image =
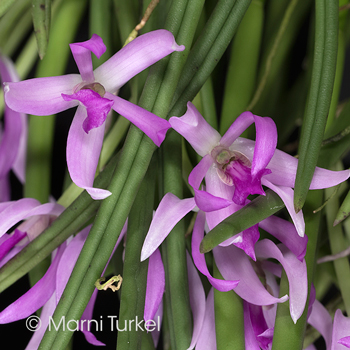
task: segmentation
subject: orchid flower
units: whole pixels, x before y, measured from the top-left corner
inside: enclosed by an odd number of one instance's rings
[[[254,115],[250,112],[244,112],[235,120],[223,137],[206,122],[190,101],[186,113],[181,117],[172,117],[169,121],[172,127],[185,138],[199,155],[204,157],[189,175],[189,184],[193,187],[195,194],[195,202],[199,209],[209,212],[223,208],[227,209],[208,216],[208,224],[212,227],[223,220],[229,212],[236,211],[231,207],[245,205],[247,196],[251,194],[265,194],[262,185],[270,188],[280,196],[290,214],[299,235],[304,237],[305,225],[302,212],[296,213],[293,204],[293,190],[298,162],[296,158],[276,149],[277,139],[277,131],[274,122],[269,117],[261,117]],[[349,170],[335,172],[320,168],[316,168],[310,189],[320,189],[334,186],[346,180],[350,175]],[[256,132],[256,141],[237,137],[248,127],[255,122]],[[199,190],[200,184],[205,177],[206,191]]]
[[[19,180],[24,184],[25,178],[25,174],[27,127],[27,116],[22,113],[19,113],[12,110],[7,106],[5,106],[4,119],[5,124],[3,130],[0,130],[0,202],[9,201],[10,199],[10,187],[8,181],[8,177],[10,169],[14,171]],[[6,81],[15,82],[19,80],[13,64],[7,57],[0,55],[0,76],[2,81]]]
[[[78,186],[87,190],[93,199],[103,199],[112,194],[107,190],[93,188],[93,181],[102,145],[107,114],[112,109],[129,120],[149,136],[157,146],[161,144],[170,125],[167,121],[115,95],[119,88],[140,72],[174,51],[183,51],[185,46],[178,46],[172,34],[165,30],[158,30],[140,36],[128,44],[103,64],[93,71],[92,67],[91,52],[95,54],[98,58],[105,52],[106,48],[101,38],[95,33],[89,41],[70,44],[71,51],[78,67],[80,74],[70,74],[62,76],[37,78],[15,83],[5,82],[5,100],[8,106],[15,111],[38,115],[51,115],[73,107],[79,106],[70,128],[67,143],[67,163],[69,172],[73,182]]]

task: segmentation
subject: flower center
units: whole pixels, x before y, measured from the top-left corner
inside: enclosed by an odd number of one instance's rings
[[[217,146],[212,150],[211,154],[214,160],[215,160],[217,173],[219,177],[222,182],[229,186],[233,186],[235,182],[234,179],[237,177],[242,178],[246,172],[250,173],[251,163],[247,157],[243,154],[237,151],[233,151],[226,149],[221,146]]]
[[[89,89],[99,94],[101,96],[99,97],[104,97],[105,93],[106,92],[104,87],[100,83],[96,82],[85,84],[87,83],[83,82],[79,84],[74,88],[74,93],[75,93],[81,90],[88,89]]]

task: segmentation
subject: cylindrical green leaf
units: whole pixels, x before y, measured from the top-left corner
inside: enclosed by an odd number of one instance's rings
[[[233,290],[226,292],[221,292],[214,288],[214,297],[215,319],[216,344],[218,350],[245,350],[244,323],[243,301]],[[219,279],[223,279],[215,263],[214,264],[213,269],[215,278]]]
[[[284,207],[284,204],[281,198],[275,193],[270,190],[266,190],[266,196],[259,196],[241,209],[230,216],[221,222],[208,233],[201,242],[200,249],[201,253],[205,253],[210,251],[221,243],[233,236],[253,226],[268,217],[272,215]]]
[[[336,68],[338,33],[338,0],[316,0],[316,26],[314,59],[311,86],[306,111],[302,128],[299,150],[299,159],[297,172],[296,176],[294,198],[294,205],[297,213],[303,207],[314,172],[318,158],[325,128],[331,100]]]
[[[36,36],[38,48],[38,54],[42,60],[46,52],[49,39],[49,34],[51,18],[51,0],[32,0],[32,12],[33,20],[34,32]]]
[[[240,114],[246,110],[255,89],[257,74],[258,63],[260,54],[260,48],[264,15],[264,0],[253,0],[248,9],[239,26],[233,42],[228,70],[226,78],[222,111],[221,116],[220,133],[223,135],[232,123]]]

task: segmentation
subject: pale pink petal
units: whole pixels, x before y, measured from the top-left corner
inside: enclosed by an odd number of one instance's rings
[[[50,316],[51,318],[53,314],[56,307],[56,292],[54,292],[50,298],[45,304],[42,309],[40,316],[41,325],[33,334],[25,350],[31,350],[38,349],[41,341],[48,326],[50,321]]]
[[[204,321],[202,327],[196,346],[196,350],[217,350],[216,344],[215,321],[214,298],[214,293],[213,288],[211,288],[208,295],[206,303]]]
[[[332,319],[326,308],[316,299],[313,304],[311,313],[308,319],[308,323],[316,329],[323,337],[326,343],[326,348],[331,350],[332,334]]]
[[[56,254],[49,268],[43,277],[27,292],[0,313],[0,324],[9,323],[25,318],[29,316],[43,306],[48,301],[55,290],[55,282],[57,267],[65,248],[65,242],[58,249]]]
[[[308,287],[307,280],[307,273],[305,260],[299,261],[294,254],[282,245],[276,246],[271,240],[265,239],[256,243],[255,247],[256,257],[264,259],[273,258],[278,260],[282,265],[287,275],[289,283],[290,314],[294,323],[300,318],[304,310],[307,298]]]
[[[195,346],[199,337],[200,333],[203,323],[205,315],[205,306],[206,302],[205,293],[201,280],[197,271],[188,252],[186,251],[187,264],[188,272],[188,279],[189,289],[190,303],[192,311],[193,317],[193,333],[191,343],[187,350],[192,350]]]
[[[228,207],[215,211],[206,213],[206,218],[208,225],[210,231],[219,223],[238,210],[243,207],[232,202],[232,199],[234,191],[234,186],[229,186],[225,184],[219,179],[215,167],[210,167],[206,174],[205,178],[206,184],[206,191],[216,197],[225,199],[231,203]]]
[[[74,74],[69,74],[69,75],[50,77],[36,78],[14,83],[9,82],[5,84],[4,88],[6,104],[14,111],[42,116],[54,114],[78,105],[78,101],[65,101],[60,94],[72,94],[75,86],[82,82],[80,75]]]
[[[168,121],[164,119],[160,118],[154,114],[146,110],[119,97],[107,92],[104,97],[114,101],[112,108],[118,113],[127,119],[146,134],[159,147],[163,141],[165,137],[167,130],[171,127]]]
[[[184,51],[184,45],[179,46],[177,45],[173,36],[169,31],[163,30],[157,30],[145,34],[138,37],[129,43],[94,71],[95,80],[103,85],[106,90],[112,93],[114,93],[129,80],[140,72],[174,51]]]
[[[193,230],[192,237],[192,255],[194,263],[198,270],[207,277],[212,286],[218,290],[224,292],[234,289],[238,285],[240,281],[237,279],[226,280],[218,279],[212,277],[207,267],[204,254],[200,253],[199,247],[202,240],[204,236],[205,212],[199,211],[197,216]]]
[[[20,221],[25,219],[31,216],[38,215],[52,214],[52,212],[58,205],[54,203],[48,203],[41,205],[39,201],[31,198],[24,198],[17,201],[11,202],[5,209],[0,212],[0,236],[7,232],[10,228]]]
[[[343,344],[343,343],[347,344],[346,340],[342,339],[350,336],[350,318],[343,315],[340,309],[338,309],[335,314],[333,326],[332,341],[332,343],[331,350],[344,350],[344,346],[347,346]]]
[[[9,175],[8,175],[1,179],[0,180],[0,202],[6,202],[10,201],[11,196],[10,191],[10,186]]]
[[[195,202],[193,198],[185,199],[181,200],[171,193],[167,193],[163,198],[158,207],[154,215],[148,232],[143,245],[141,253],[141,261],[143,261],[149,257],[160,245],[177,223],[188,213],[195,207]]]
[[[92,67],[91,51],[99,58],[106,51],[106,47],[103,42],[103,41],[97,34],[93,34],[91,38],[84,42],[75,43],[69,44],[75,61],[77,65],[83,81],[90,83],[90,82],[94,82],[93,65]]]
[[[294,207],[294,192],[291,188],[283,186],[276,186],[270,182],[266,179],[262,179],[262,183],[266,186],[273,190],[274,192],[278,194],[283,201],[290,215],[298,233],[299,237],[304,237],[305,231],[305,223],[302,211],[296,213]]]
[[[221,247],[219,246],[213,249],[215,261],[220,272],[226,280],[239,280],[239,283],[235,289],[235,292],[243,299],[255,305],[271,305],[277,303],[285,302],[289,297],[286,295],[280,298],[276,298],[269,293],[262,284],[252,266],[251,261],[243,251],[232,245],[227,247]]]
[[[157,311],[162,300],[165,289],[165,273],[163,264],[159,249],[156,249],[153,254],[149,257],[149,261],[147,277],[147,284],[145,301],[144,316],[144,321],[151,320],[154,318]]]
[[[188,102],[187,107],[187,111],[181,118],[173,117],[169,119],[171,126],[188,141],[197,153],[203,157],[211,152],[213,148],[219,144],[220,138],[220,134],[213,128],[207,123],[191,102]]]
[[[275,216],[270,216],[264,220],[259,223],[259,227],[260,227],[275,237],[281,242],[290,250],[293,252],[300,261],[304,258],[306,251],[308,239],[306,235],[303,237],[299,236],[294,225],[288,221],[287,221]]]
[[[154,344],[155,348],[156,346],[156,349],[159,341],[161,331],[161,327],[163,316],[163,303],[160,303],[159,307],[157,311],[153,320],[156,324],[156,328],[152,331],[152,336]]]
[[[111,195],[111,192],[103,189],[93,188],[93,184],[104,136],[104,124],[97,128],[92,129],[88,134],[82,128],[83,123],[87,115],[86,110],[83,106],[79,106],[75,115],[69,131],[67,142],[67,162],[68,168],[72,181],[78,186],[87,190],[93,199],[103,199]]]

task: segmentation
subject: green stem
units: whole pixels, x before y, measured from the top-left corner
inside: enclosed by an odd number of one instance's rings
[[[216,342],[218,350],[242,350],[246,349],[245,345],[244,330],[244,322],[243,301],[233,290],[226,292],[221,292],[214,288],[214,297],[215,319]],[[218,279],[223,279],[215,263],[213,265],[214,277]]]
[[[228,70],[226,80],[223,104],[221,116],[220,133],[223,135],[232,123],[240,114],[246,110],[255,88],[262,35],[262,31],[264,16],[264,0],[253,0],[239,26],[233,42]]]
[[[315,50],[311,84],[307,107],[302,128],[299,149],[299,159],[295,183],[294,200],[294,204],[296,212],[300,211],[304,204],[317,162],[326,124],[330,106],[335,75],[336,67],[338,37],[338,1],[330,0],[316,0],[316,21],[315,44]]]
[[[126,238],[125,255],[123,273],[123,280],[121,296],[119,316],[118,321],[121,328],[131,320],[143,320],[144,316],[144,311],[147,281],[148,260],[140,263],[141,249],[151,221],[153,212],[153,207],[155,183],[155,161],[153,163],[146,174],[129,215],[128,226]],[[140,349],[145,336],[151,337],[150,333],[142,334],[145,333],[133,327],[129,328],[126,331],[118,332],[117,350],[135,350]],[[152,344],[151,338],[148,343]]]
[[[186,254],[185,231],[184,221],[182,219],[173,229],[162,244],[163,260],[165,269],[166,285],[166,301],[171,344],[173,349],[185,349],[190,345],[192,334],[192,319],[190,309],[188,284]],[[164,142],[163,151],[163,159],[164,189],[164,193],[170,192],[181,198],[183,197],[182,178],[182,165],[181,136],[174,131],[169,134]]]

